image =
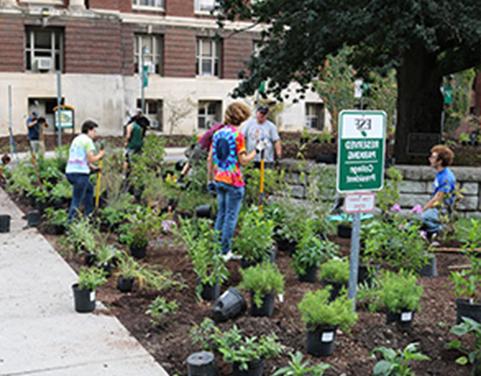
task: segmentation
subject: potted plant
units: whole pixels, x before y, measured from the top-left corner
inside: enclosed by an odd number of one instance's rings
[[[47,232],[53,235],[60,235],[64,233],[66,229],[68,220],[68,214],[66,210],[62,209],[46,208],[44,215],[44,223],[46,224],[46,228]]]
[[[461,323],[463,317],[466,317],[481,323],[481,301],[480,297],[481,291],[481,258],[472,255],[470,258],[471,268],[456,272],[451,273],[450,278],[453,283],[456,297],[457,319],[457,323]]]
[[[461,341],[462,340],[454,340],[449,343],[449,347],[460,351],[463,355],[456,360],[456,363],[462,365],[472,364],[472,376],[477,376],[481,375],[481,323],[465,317],[462,320],[463,322],[455,326],[451,329],[451,333],[461,337],[463,337],[468,334],[472,334],[474,337],[474,342],[467,341],[469,347],[465,347]]]
[[[346,287],[349,281],[349,276],[350,272],[349,265],[349,261],[346,259],[333,258],[320,266],[319,279],[324,283],[332,286],[331,293],[331,300],[336,299],[342,289]]]
[[[305,282],[310,282],[312,283],[316,281],[318,269],[321,263],[336,255],[339,247],[334,243],[326,240],[321,240],[312,233],[312,231],[305,231],[297,247],[292,259],[292,265],[300,281]]]
[[[131,292],[134,286],[136,280],[141,274],[141,270],[142,268],[138,262],[134,258],[130,256],[126,253],[123,252],[118,255],[117,274],[117,289],[122,292]]]
[[[352,309],[352,301],[343,295],[330,303],[330,294],[329,287],[321,290],[307,292],[301,301],[298,305],[302,320],[306,326],[307,330],[307,352],[312,355],[317,356],[327,356],[333,353],[335,344],[336,332],[337,328],[347,331],[356,323],[358,316]]]
[[[272,316],[276,294],[283,294],[284,290],[284,278],[282,274],[274,264],[267,262],[262,263],[244,270],[240,270],[242,279],[241,283],[239,287],[244,290],[249,291],[251,295],[251,314],[254,316]]]
[[[193,269],[197,276],[196,294],[205,300],[213,301],[217,299],[220,294],[220,287],[223,282],[227,280],[229,273],[224,261],[221,255],[220,244],[217,240],[215,231],[213,230],[210,222],[206,220],[199,220],[195,221],[189,220],[181,220],[181,225],[179,231],[180,236],[186,245],[188,253],[191,259]]]
[[[95,260],[96,266],[100,268],[105,271],[107,277],[110,277],[118,262],[118,258],[120,254],[120,251],[112,245],[104,243],[98,246],[95,253]]]
[[[405,376],[414,375],[414,374],[409,364],[413,361],[423,361],[430,360],[430,358],[419,351],[417,343],[410,343],[402,350],[396,350],[384,347],[378,347],[373,350],[373,354],[379,353],[381,355],[382,359],[375,364],[373,371],[373,376],[405,375]]]
[[[75,310],[80,313],[86,313],[94,311],[96,300],[96,289],[107,281],[105,273],[103,270],[96,268],[80,268],[79,274],[78,283],[73,284],[72,287],[74,295]]]
[[[266,218],[255,208],[251,208],[242,216],[239,233],[234,242],[233,248],[234,252],[242,257],[242,266],[245,267],[267,260],[272,257],[273,249],[273,233],[274,225],[273,221]]]
[[[324,363],[320,363],[312,366],[308,360],[303,361],[303,354],[298,351],[294,354],[289,354],[291,360],[287,366],[279,369],[272,376],[323,376],[326,370],[330,368],[330,365]]]
[[[275,235],[277,244],[279,249],[291,254],[295,251],[298,243],[302,237],[306,227],[306,222],[298,219],[306,216],[305,208],[290,204],[284,203],[281,210],[282,215],[279,216],[281,222],[277,224],[277,229]]]
[[[379,280],[379,288],[380,300],[386,310],[386,322],[389,323],[395,322],[404,328],[410,327],[414,317],[415,312],[418,310],[421,297],[423,293],[423,287],[419,285],[416,274],[402,270],[397,273],[387,271],[382,274]]]

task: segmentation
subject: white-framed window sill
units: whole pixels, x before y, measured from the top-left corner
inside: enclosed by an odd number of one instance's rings
[[[132,5],[132,9],[134,10],[145,11],[154,12],[165,13],[165,8],[153,7],[148,6]]]
[[[203,16],[210,16],[215,17],[217,12],[214,12],[212,15],[211,11],[194,10],[194,14],[196,15]]]
[[[218,76],[210,75],[196,75],[195,78],[198,79],[205,80],[209,80],[216,81],[222,79]]]
[[[20,0],[21,5],[22,4],[33,5],[47,5],[58,6],[62,6],[64,5],[64,1],[62,0]]]

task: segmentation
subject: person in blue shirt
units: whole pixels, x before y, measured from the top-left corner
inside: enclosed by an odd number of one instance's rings
[[[436,173],[433,185],[433,191],[431,199],[424,205],[421,216],[423,224],[423,229],[432,234],[440,231],[442,227],[440,219],[440,214],[450,214],[454,203],[455,195],[456,178],[453,173],[448,167],[452,164],[454,157],[453,151],[446,146],[442,145],[436,145],[431,149],[431,153],[429,157],[430,166],[435,169]]]
[[[31,150],[36,156],[40,153],[44,154],[44,148],[41,135],[42,131],[42,127],[46,124],[45,118],[39,117],[37,112],[33,111],[27,119],[26,123],[28,131],[28,138],[30,145]]]

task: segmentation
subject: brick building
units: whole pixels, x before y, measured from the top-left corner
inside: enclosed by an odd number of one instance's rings
[[[127,111],[140,106],[141,80],[138,73],[142,70],[142,61],[149,71],[148,85],[145,89],[146,110],[158,130],[167,133],[192,133],[207,127],[214,120],[220,120],[225,106],[232,100],[228,95],[238,83],[238,73],[254,50],[260,29],[253,28],[241,33],[233,33],[234,29],[247,25],[240,22],[228,26],[219,39],[215,38],[217,26],[210,12],[215,0],[0,0],[0,135],[6,135],[10,112],[8,90],[11,86],[12,122],[15,133],[25,133],[25,120],[29,111],[37,110],[53,124],[53,109],[57,102],[57,72],[61,70],[61,91],[64,102],[74,107],[77,128],[84,119],[91,118],[99,122],[104,134],[120,134]],[[323,128],[324,114],[321,98],[311,92],[305,102],[286,103],[278,121],[279,126],[286,130],[298,130],[304,127]]]

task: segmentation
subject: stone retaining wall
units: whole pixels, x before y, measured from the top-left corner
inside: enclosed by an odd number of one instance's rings
[[[335,191],[335,165],[322,165],[309,161],[283,160],[281,166],[287,170],[286,180],[290,187],[291,192],[291,196],[297,199],[306,199],[309,192],[309,184],[316,174],[320,183],[325,182],[326,191],[322,194],[327,199],[334,197]],[[401,198],[399,203],[403,209],[409,209],[418,204],[423,204],[431,197],[433,180],[434,182],[435,171],[428,166],[413,166],[401,165],[396,167],[402,172],[403,180],[400,185]],[[471,167],[450,167],[455,175],[459,186],[464,197],[457,206],[457,211],[464,216],[481,216],[481,168]]]

